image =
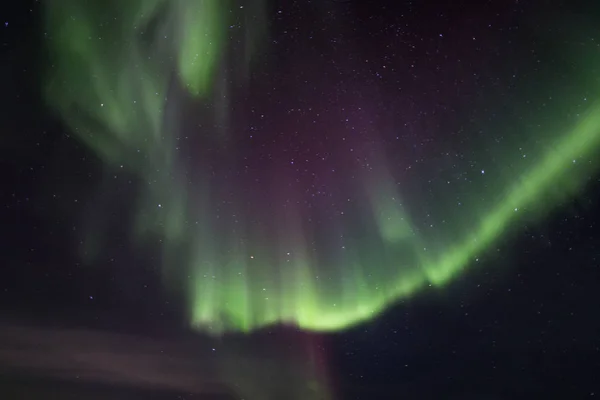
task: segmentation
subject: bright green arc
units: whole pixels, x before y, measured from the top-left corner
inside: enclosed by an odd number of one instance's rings
[[[477,228],[471,234],[450,246],[436,258],[430,259],[422,255],[422,262],[417,270],[379,287],[366,287],[366,283],[352,288],[352,295],[343,298],[320,297],[313,283],[314,279],[308,275],[295,281],[300,283],[300,289],[282,299],[265,299],[260,310],[244,308],[249,301],[247,284],[242,280],[214,297],[208,290],[197,291],[192,320],[201,327],[212,326],[219,320],[219,314],[224,313],[234,320],[236,329],[247,331],[281,322],[293,324],[308,330],[331,331],[345,329],[375,317],[396,301],[414,294],[427,285],[442,286],[462,272],[508,231],[512,224],[523,217],[524,210],[538,207],[537,214],[548,212],[550,207],[540,208],[541,199],[555,205],[575,194],[596,168],[595,156],[600,149],[600,107],[595,105],[573,130],[562,136],[532,169],[515,179],[516,183],[497,204],[480,221]],[[587,159],[593,160],[581,169],[574,160]],[[301,272],[310,270],[309,266],[299,265]],[[193,285],[198,287],[203,285],[196,280]],[[218,304],[212,302],[216,297]],[[529,212],[535,216],[537,212]]]
[[[177,290],[185,290],[190,302],[190,319],[193,326],[210,332],[237,331],[247,332],[276,323],[292,324],[308,330],[330,331],[343,329],[374,317],[396,301],[411,296],[427,285],[442,286],[457,276],[524,218],[539,218],[579,191],[596,168],[595,156],[600,149],[600,107],[594,104],[569,132],[554,134],[555,144],[538,157],[536,162],[494,194],[503,193],[478,216],[470,215],[469,233],[452,233],[435,252],[422,250],[429,239],[416,235],[408,211],[399,203],[400,195],[382,167],[377,182],[366,182],[365,186],[379,238],[367,238],[362,245],[374,251],[354,256],[350,250],[338,260],[337,275],[325,282],[315,277],[319,272],[337,270],[331,266],[321,270],[307,244],[309,239],[302,232],[302,224],[293,213],[286,216],[287,233],[280,238],[294,236],[286,246],[293,249],[294,258],[289,260],[275,259],[260,244],[261,232],[253,232],[254,239],[242,247],[236,237],[218,238],[209,224],[191,225],[189,221],[212,214],[207,197],[211,187],[190,188],[172,176],[178,176],[176,124],[165,111],[174,77],[192,98],[202,99],[210,95],[226,42],[230,3],[219,0],[157,0],[99,1],[63,0],[46,4],[47,38],[51,57],[46,90],[47,100],[68,124],[75,135],[113,168],[123,168],[148,182],[148,188],[140,197],[140,210],[134,230],[137,239],[156,233],[162,238],[164,255],[163,270],[166,284]],[[390,266],[378,265],[377,249],[383,249],[399,259]],[[90,239],[86,254],[90,257],[101,249],[100,238],[96,244]],[[218,251],[218,242],[231,244],[232,254],[226,257]],[[175,275],[188,278],[184,284],[173,279]],[[164,60],[172,60],[174,65],[166,65]],[[92,239],[101,235],[93,230]],[[413,258],[402,256],[409,251]]]

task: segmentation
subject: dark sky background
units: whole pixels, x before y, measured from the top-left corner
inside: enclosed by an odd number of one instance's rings
[[[188,333],[180,299],[164,293],[154,267],[155,255],[138,253],[116,234],[107,253],[118,254],[120,263],[99,268],[84,267],[76,250],[80,216],[90,195],[101,181],[102,162],[68,134],[68,128],[46,108],[40,94],[44,41],[39,1],[21,1],[1,6],[1,107],[3,130],[0,146],[0,238],[0,398],[5,399],[185,399],[232,398],[225,395],[192,394],[197,388],[192,371],[201,371],[211,393],[227,392],[209,370],[222,348],[236,349],[257,369],[302,357],[296,354],[304,345],[322,355],[325,372],[337,399],[526,399],[558,396],[573,399],[600,396],[600,208],[600,177],[592,176],[580,196],[563,204],[542,222],[524,224],[496,246],[504,250],[442,289],[431,289],[400,302],[374,321],[339,334],[304,334],[273,328],[247,338],[227,338],[220,342]],[[517,104],[537,101],[549,95],[527,85],[532,77],[562,77],[576,89],[586,85],[583,77],[563,74],[558,59],[548,54],[555,43],[539,39],[546,36],[568,48],[583,47],[597,57],[600,50],[600,33],[577,21],[597,21],[600,14],[590,1],[489,1],[471,2],[354,0],[331,5],[316,21],[304,11],[303,0],[271,8],[271,40],[281,42],[281,68],[306,51],[304,38],[314,26],[326,26],[319,35],[324,57],[349,59],[342,69],[365,90],[359,95],[368,96],[369,79],[385,79],[388,89],[403,83],[403,90],[412,93],[414,109],[433,110],[440,105],[430,93],[436,84],[460,97],[459,87],[484,91],[494,87]],[[73,357],[90,346],[107,356],[101,360],[115,370],[111,374],[89,373],[88,380]],[[356,54],[389,66],[383,78],[365,66]],[[459,56],[464,59],[463,76],[444,76]],[[161,365],[163,350],[176,365],[166,379]],[[413,73],[396,66],[405,58],[414,58]],[[339,43],[336,53],[327,50],[326,36]],[[483,115],[500,113],[482,99]],[[463,38],[447,46],[441,41],[449,34]],[[428,111],[413,113],[415,118],[427,121]],[[125,219],[132,210],[125,204],[120,211]],[[280,94],[285,92],[286,80],[280,76]],[[128,355],[127,362],[114,357],[120,353]],[[165,381],[161,389],[147,383]],[[325,77],[314,86],[328,84]],[[434,144],[443,149],[443,139]],[[385,98],[393,98],[392,88]]]

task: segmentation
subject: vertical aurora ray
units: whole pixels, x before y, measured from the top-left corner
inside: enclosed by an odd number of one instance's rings
[[[220,27],[226,22],[222,15],[223,6],[214,1],[198,1],[186,3],[187,9],[182,13],[181,30],[179,37],[181,43],[181,49],[178,53],[178,69],[187,90],[194,95],[200,95],[210,90],[212,85],[213,70],[218,61],[221,48],[223,44],[223,31]]]
[[[190,322],[196,328],[211,332],[238,331],[247,332],[275,323],[293,324],[308,330],[335,331],[372,318],[399,299],[411,296],[427,285],[445,285],[521,221],[541,219],[562,201],[577,194],[597,168],[596,154],[600,151],[600,106],[596,103],[566,131],[545,132],[546,146],[527,164],[516,165],[510,175],[489,186],[479,185],[467,192],[463,209],[446,207],[456,196],[454,187],[439,186],[434,199],[445,226],[426,223],[418,208],[432,194],[412,189],[394,177],[383,146],[374,151],[375,169],[366,175],[342,166],[331,194],[313,193],[310,208],[304,196],[313,188],[291,189],[292,175],[281,168],[264,168],[254,180],[235,170],[241,162],[237,131],[228,132],[228,141],[217,141],[205,127],[212,124],[208,117],[188,129],[186,109],[209,110],[222,127],[235,108],[221,102],[231,84],[226,57],[229,46],[237,51],[233,64],[243,63],[241,76],[248,77],[249,50],[261,44],[250,42],[236,48],[227,31],[233,3],[220,1],[138,0],[115,2],[66,0],[45,4],[52,65],[48,72],[46,98],[68,124],[75,135],[104,161],[108,169],[125,170],[138,176],[141,183],[131,237],[143,248],[148,237],[160,237],[164,282],[174,291],[184,291],[189,301]],[[330,219],[338,203],[348,204],[347,211],[334,222]],[[101,252],[103,232],[93,231],[95,252]],[[520,134],[530,139],[539,134],[524,128]],[[509,159],[499,150],[492,156],[504,163]],[[260,37],[251,26],[246,37]]]

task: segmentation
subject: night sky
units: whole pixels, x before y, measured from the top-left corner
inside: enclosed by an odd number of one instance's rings
[[[372,1],[63,0],[17,2],[2,9],[2,150],[0,316],[0,398],[17,399],[241,399],[249,400],[454,399],[588,398],[600,395],[600,225],[600,27],[600,9],[590,1]]]

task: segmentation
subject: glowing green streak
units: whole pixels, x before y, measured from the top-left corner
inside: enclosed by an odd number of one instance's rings
[[[462,271],[523,216],[537,217],[581,189],[585,179],[596,167],[594,162],[583,166],[582,160],[595,157],[600,147],[600,107],[594,106],[586,117],[544,154],[540,161],[518,178],[501,199],[483,213],[468,235],[444,238],[443,248],[431,252],[423,250],[428,240],[416,234],[410,220],[411,212],[399,203],[401,195],[383,169],[377,173],[378,182],[366,182],[366,190],[377,232],[359,240],[327,265],[311,249],[311,233],[298,218],[291,215],[281,222],[280,243],[270,244],[268,252],[262,245],[271,237],[255,231],[219,236],[209,222],[214,214],[208,195],[210,187],[190,188],[178,169],[176,147],[176,128],[165,111],[168,90],[174,79],[194,97],[210,94],[225,42],[227,4],[218,0],[158,0],[98,1],[64,0],[46,3],[48,31],[52,65],[48,72],[47,97],[78,138],[92,149],[108,164],[138,174],[148,187],[141,195],[140,209],[134,230],[137,239],[156,233],[163,241],[165,280],[178,275],[187,278],[183,288],[189,296],[191,323],[200,329],[218,332],[233,330],[246,332],[275,323],[287,323],[314,330],[333,330],[342,329],[373,317],[394,301],[412,295],[427,284],[443,285]],[[95,239],[89,251],[101,252],[102,243],[97,232],[93,232]],[[277,253],[281,248],[292,249],[290,259]],[[173,60],[173,65],[166,65],[164,60]],[[534,210],[542,202],[545,209]],[[182,290],[181,283],[173,289]]]
[[[430,283],[440,286],[453,278],[472,262],[477,255],[483,252],[509,228],[510,223],[514,222],[527,207],[532,207],[546,197],[551,197],[554,204],[568,197],[578,190],[595,165],[590,160],[590,166],[584,171],[575,171],[574,161],[589,157],[594,158],[600,147],[600,107],[593,107],[587,117],[582,120],[573,131],[563,137],[532,170],[522,176],[501,202],[486,215],[473,235],[460,241],[437,259],[429,262],[423,266],[424,273],[396,282],[391,293],[368,301],[369,296],[357,296],[361,302],[350,307],[346,307],[342,310],[334,309],[329,305],[322,304],[314,318],[306,319],[299,316],[298,321],[299,325],[307,329],[322,330],[333,330],[342,329],[370,318],[384,309],[389,303],[412,294],[425,284]]]
[[[275,294],[277,301],[264,301],[249,309],[243,324],[235,325],[236,330],[248,331],[279,322],[292,323],[307,330],[328,331],[340,330],[372,318],[382,311],[393,302],[412,295],[427,284],[441,286],[453,278],[467,267],[495,241],[499,239],[524,213],[537,214],[526,209],[536,207],[536,203],[551,201],[551,205],[545,207],[543,211],[574,194],[580,188],[595,166],[592,161],[581,171],[573,161],[595,156],[600,146],[600,107],[594,107],[588,115],[569,133],[565,135],[548,151],[537,165],[520,177],[506,195],[480,222],[477,229],[469,236],[457,241],[438,257],[431,259],[420,253],[421,267],[400,274],[396,281],[381,282],[379,287],[365,282],[362,265],[353,263],[346,274],[350,276],[345,293],[340,292],[333,296],[324,296],[322,291],[317,289],[315,279],[309,262],[300,262],[293,267],[296,277],[292,280],[295,289]],[[214,331],[214,323],[221,319],[220,313],[228,313],[220,304],[228,304],[237,294],[231,287],[217,294],[220,300],[209,307],[202,299],[197,300],[198,307],[193,310],[192,319],[197,326]],[[382,227],[382,238],[394,242],[398,236],[392,227]],[[236,288],[248,297],[250,282],[238,282]],[[196,290],[201,286],[201,279],[195,283]],[[257,270],[269,270],[268,266],[263,266]],[[373,212],[378,213],[381,208],[375,207]],[[199,294],[204,293],[201,289],[193,292]],[[404,268],[400,260],[398,269]],[[368,269],[378,269],[371,264]],[[241,320],[239,312],[236,319]]]
[[[227,2],[172,0],[134,0],[123,2],[83,2],[76,0],[47,3],[46,10],[52,66],[48,72],[47,98],[72,127],[76,135],[109,163],[118,165],[125,163],[128,169],[138,170],[149,165],[157,169],[168,169],[173,158],[170,133],[163,130],[165,104],[172,71],[163,61],[174,55],[178,58],[178,76],[184,86],[194,95],[204,95],[209,90],[222,43],[224,21],[221,10]]]
[[[500,237],[519,216],[519,211],[533,205],[550,195],[555,205],[578,190],[589,173],[590,168],[583,172],[574,171],[573,160],[595,156],[600,145],[600,108],[594,107],[587,117],[571,132],[563,137],[554,148],[548,151],[540,163],[522,177],[502,201],[486,215],[473,235],[460,242],[439,257],[423,266],[424,274],[396,283],[396,289],[387,298],[374,301],[360,312],[349,311],[345,313],[332,312],[322,313],[318,321],[300,321],[301,325],[312,329],[325,330],[339,329],[369,318],[372,314],[382,311],[389,302],[408,296],[425,284],[432,283],[439,286],[449,281],[473,261],[477,254],[484,252],[488,246]]]
[[[414,232],[408,220],[408,215],[402,210],[402,206],[398,202],[400,195],[394,187],[390,183],[394,181],[389,176],[385,176],[383,185],[372,185],[367,191],[371,202],[373,214],[379,228],[380,234],[383,239],[390,243],[396,243],[410,237],[414,236]],[[385,172],[379,172],[378,175],[383,175]]]
[[[221,7],[217,1],[196,1],[190,3],[190,9],[183,14],[183,25],[186,29],[181,36],[182,43],[178,61],[179,69],[182,79],[190,93],[197,95],[205,93],[212,88],[213,67],[218,60],[223,41],[223,32],[219,27],[226,23],[221,16]]]
[[[589,175],[592,168],[588,168],[584,171],[577,171],[577,161],[589,157],[593,158],[597,153],[600,142],[600,109],[594,107],[590,113],[578,125],[571,133],[567,135],[552,148],[545,155],[538,165],[519,179],[517,183],[507,195],[481,222],[479,228],[471,238],[447,253],[436,267],[430,266],[426,267],[428,280],[437,285],[443,284],[473,259],[475,255],[483,251],[507,229],[511,223],[518,219],[520,212],[527,212],[527,207],[536,207],[536,204],[549,197],[556,204],[574,194],[581,186]],[[592,160],[588,163],[594,168],[596,162]]]

